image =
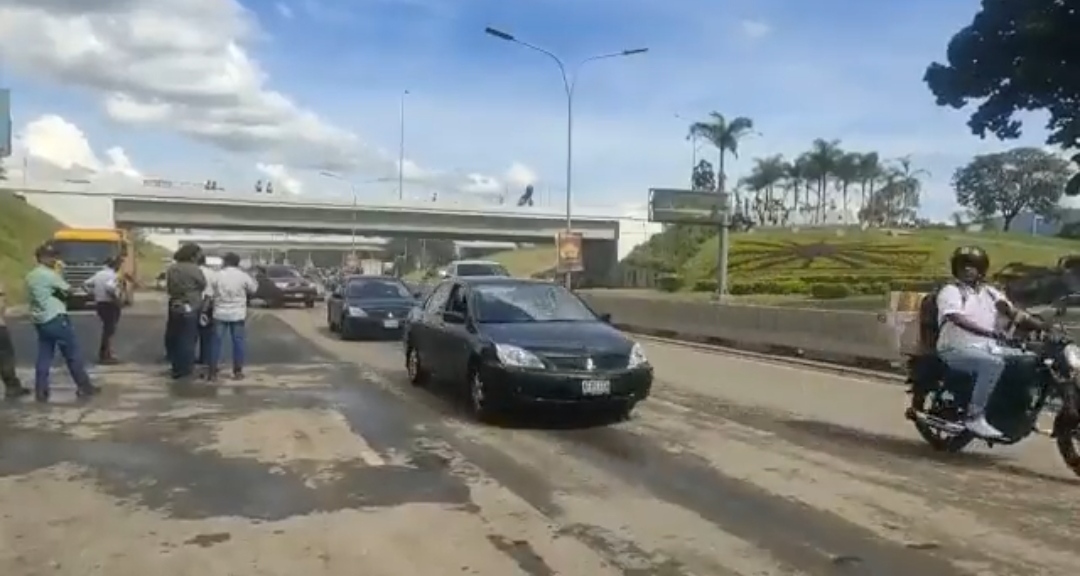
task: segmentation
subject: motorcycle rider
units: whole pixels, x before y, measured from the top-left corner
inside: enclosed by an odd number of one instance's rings
[[[986,421],[985,408],[1005,368],[1007,357],[1025,354],[1022,350],[1005,345],[1008,336],[1001,330],[999,319],[1003,316],[1015,323],[1042,328],[1041,322],[1029,316],[1008,301],[1004,294],[986,282],[986,275],[990,265],[989,256],[980,246],[965,246],[956,249],[950,260],[951,272],[956,281],[942,287],[936,297],[940,330],[937,342],[938,355],[951,369],[973,374],[975,381],[964,427],[977,436],[992,439],[1002,437],[1002,433]]]

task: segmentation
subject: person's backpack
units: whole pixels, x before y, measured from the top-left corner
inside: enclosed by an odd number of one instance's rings
[[[940,289],[949,284],[941,284],[925,295],[920,302],[918,314],[919,330],[918,346],[920,351],[925,353],[935,349],[940,335],[941,325],[938,320],[939,314],[937,303],[937,297]],[[961,293],[962,301],[966,303],[967,292],[962,290]]]

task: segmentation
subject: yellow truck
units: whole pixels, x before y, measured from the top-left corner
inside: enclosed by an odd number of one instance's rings
[[[119,274],[121,281],[121,303],[125,306],[131,305],[134,301],[136,270],[136,252],[133,235],[127,231],[120,229],[63,228],[54,233],[52,243],[58,251],[61,270],[64,278],[73,287],[68,308],[73,309],[84,307],[92,301],[92,296],[83,289],[83,283],[102,267],[107,259],[120,257],[122,262]]]

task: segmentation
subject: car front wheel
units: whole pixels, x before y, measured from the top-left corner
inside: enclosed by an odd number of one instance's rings
[[[495,409],[489,393],[489,388],[483,378],[479,369],[474,367],[469,374],[469,394],[470,410],[474,418],[480,422],[489,423],[493,422],[495,415]]]
[[[406,367],[410,383],[416,386],[422,386],[426,384],[429,376],[422,362],[419,350],[414,346],[409,346],[406,356]]]

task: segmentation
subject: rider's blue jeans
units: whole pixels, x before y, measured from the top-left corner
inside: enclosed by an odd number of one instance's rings
[[[1015,348],[995,347],[995,349],[971,346],[946,349],[939,352],[940,358],[953,370],[970,373],[974,375],[975,382],[968,411],[969,417],[978,417],[983,415],[986,407],[1003,372],[1008,358],[1023,355],[1024,351]]]

